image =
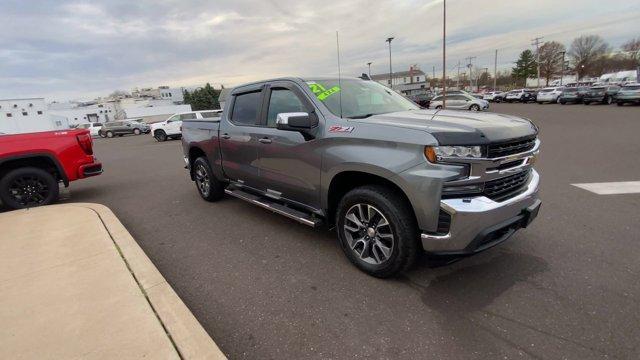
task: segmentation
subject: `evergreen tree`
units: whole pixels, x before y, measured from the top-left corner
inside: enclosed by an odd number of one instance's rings
[[[512,68],[512,76],[516,79],[522,79],[526,88],[526,79],[535,77],[537,73],[537,64],[534,55],[532,51],[527,49],[521,53],[519,58],[516,63],[516,66]]]

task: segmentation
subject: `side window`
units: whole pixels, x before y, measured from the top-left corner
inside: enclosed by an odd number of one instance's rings
[[[261,91],[256,91],[235,96],[234,106],[233,107],[231,121],[236,124],[241,125],[255,125],[257,121],[257,116],[261,98]]]
[[[196,114],[194,113],[188,113],[186,114],[181,114],[179,118],[181,119],[179,120],[192,120],[197,118]]]
[[[201,112],[202,119],[203,118],[217,118],[221,117],[221,113],[219,112],[211,111],[207,111],[209,112]]]
[[[169,122],[176,121],[180,119],[180,115],[175,115],[171,117],[166,121]]]
[[[102,123],[94,123],[93,125],[94,127],[98,127],[102,126]]]
[[[267,127],[275,127],[277,114],[281,113],[302,112],[307,112],[306,108],[302,102],[295,93],[290,90],[281,88],[275,88],[271,90],[268,110],[267,123]]]

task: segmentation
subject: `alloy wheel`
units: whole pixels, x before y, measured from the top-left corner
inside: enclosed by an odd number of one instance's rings
[[[210,180],[208,173],[206,168],[201,164],[196,165],[195,173],[196,183],[200,192],[205,197],[209,195],[211,185]]]
[[[9,186],[9,193],[15,202],[23,206],[33,206],[43,204],[49,195],[50,190],[45,180],[36,175],[23,175],[13,180]]]
[[[394,249],[395,241],[393,233],[389,222],[382,212],[372,205],[360,203],[353,206],[346,212],[343,231],[352,252],[363,261],[370,264],[377,265],[381,264],[389,260]]]

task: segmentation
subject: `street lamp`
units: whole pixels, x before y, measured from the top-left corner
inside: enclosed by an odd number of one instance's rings
[[[386,43],[387,41],[389,45],[389,83],[391,88],[393,88],[392,75],[392,66],[391,47],[391,43],[393,39],[394,41],[394,37],[390,37],[386,39]]]
[[[371,66],[372,62],[368,62],[367,64],[368,66],[368,73],[370,79],[371,77]]]

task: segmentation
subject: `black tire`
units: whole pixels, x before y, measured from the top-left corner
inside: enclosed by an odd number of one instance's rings
[[[161,130],[156,130],[154,133],[154,138],[159,142],[163,142],[167,140],[167,136],[165,132],[166,131],[159,129]]]
[[[224,195],[225,185],[215,177],[207,160],[206,157],[199,157],[192,163],[192,168],[194,179],[198,192],[203,199],[210,202],[214,202],[221,199]],[[204,174],[200,176],[200,171],[204,172]]]
[[[604,103],[608,105],[611,105],[613,102],[613,98],[611,97],[607,97],[604,99]]]
[[[588,101],[584,101],[583,103],[584,105],[588,105],[591,103]]]
[[[619,101],[617,103],[618,106],[622,106],[625,104],[623,102]]]
[[[107,131],[106,133],[106,137],[109,138],[113,138],[114,135],[112,131]]]
[[[480,107],[476,104],[472,104],[469,108],[470,111],[476,111],[474,112],[480,111]]]
[[[411,207],[402,196],[392,189],[381,185],[368,185],[352,189],[341,199],[337,208],[335,222],[339,241],[346,256],[356,267],[370,275],[381,278],[391,277],[410,268],[414,264],[419,253],[418,230],[414,215]],[[368,262],[356,254],[356,245],[352,248],[350,244],[350,240],[345,232],[350,231],[345,228],[347,213],[359,204],[364,204],[372,206],[381,213],[390,225],[384,226],[387,232],[393,235],[391,250],[388,257],[383,261],[377,264]],[[377,226],[376,225],[375,239],[382,240],[378,236]],[[375,255],[372,246],[370,253]],[[374,228],[370,226],[367,231]],[[372,255],[369,259],[374,260]]]
[[[442,105],[439,105],[434,108],[437,110],[438,110],[442,109]]]
[[[566,101],[562,100],[560,102],[561,105],[565,105],[566,103]]]
[[[133,132],[135,135],[139,135],[141,134],[141,130],[137,128],[135,128]]]
[[[12,209],[19,209],[33,207],[50,204],[58,199],[59,191],[59,186],[55,176],[42,169],[34,167],[26,167],[16,169],[10,171],[0,179],[0,199],[4,205]]]

